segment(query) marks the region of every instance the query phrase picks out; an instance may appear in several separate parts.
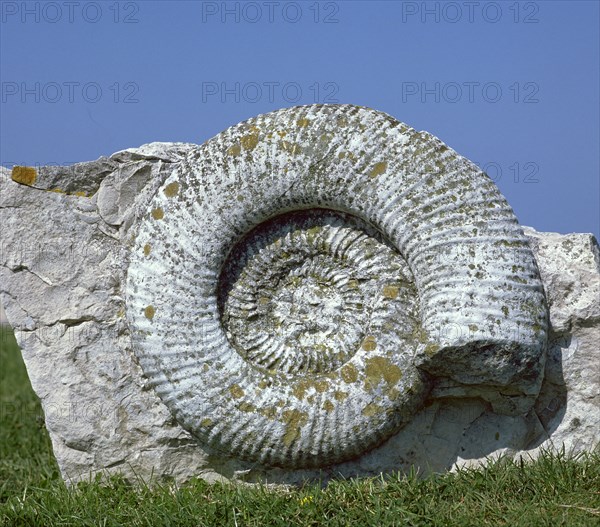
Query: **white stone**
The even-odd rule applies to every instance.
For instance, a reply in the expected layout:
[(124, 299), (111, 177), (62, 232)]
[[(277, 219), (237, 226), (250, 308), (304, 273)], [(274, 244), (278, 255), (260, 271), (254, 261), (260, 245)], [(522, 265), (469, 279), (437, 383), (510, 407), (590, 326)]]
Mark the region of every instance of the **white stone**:
[[(54, 451), (65, 480), (76, 481), (98, 471), (121, 472), (130, 477), (172, 477), (181, 482), (197, 475), (211, 481), (223, 478), (293, 484), (307, 478), (364, 475), (408, 469), (412, 465), (424, 471), (449, 469), (460, 464), (480, 463), (487, 456), (503, 453), (536, 455), (541, 448), (565, 448), (574, 452), (593, 449), (600, 439), (600, 264), (597, 241), (589, 234), (562, 235), (524, 229), (535, 256), (548, 301), (550, 322), (544, 380), (536, 374), (530, 381), (504, 363), (502, 374), (490, 371), (494, 353), (484, 359), (457, 348), (452, 361), (420, 359), (434, 384), (423, 408), (410, 417), (381, 446), (368, 449), (356, 459), (308, 468), (278, 468), (250, 459), (243, 460), (195, 438), (174, 418), (168, 392), (159, 397), (139, 364), (130, 329), (137, 317), (128, 315), (127, 272), (142, 245), (162, 242), (152, 229), (145, 240), (136, 236), (157, 199), (169, 214), (169, 200), (160, 196), (167, 183), (184, 180), (198, 165), (203, 146), (177, 143), (154, 143), (69, 167), (42, 167), (28, 186), (14, 182), (6, 168), (0, 171), (0, 224), (2, 228), (2, 250), (0, 254), (0, 297), (22, 350), (33, 388), (41, 400)], [(405, 126), (384, 131), (404, 150), (422, 137), (438, 149), (442, 143), (423, 132), (418, 134)], [(449, 151), (446, 170), (476, 170), (469, 162)], [(444, 264), (465, 261), (459, 245), (443, 251)], [(253, 124), (242, 123), (237, 131), (229, 132), (232, 146), (238, 133), (243, 138)], [(472, 256), (473, 265), (486, 267), (485, 253)], [(297, 150), (292, 143), (280, 145), (282, 157)], [(304, 289), (298, 297), (310, 304), (317, 302)], [(211, 185), (208, 171), (195, 185)], [(169, 281), (180, 277), (163, 276), (163, 288), (170, 288)], [(320, 118), (309, 109), (300, 119)], [(348, 141), (376, 152), (378, 146)], [(299, 118), (290, 110), (288, 127)], [(335, 311), (336, 301), (329, 299), (324, 305)], [(143, 282), (144, 275), (133, 275), (134, 284)], [(466, 201), (478, 192), (474, 188), (465, 194)], [(307, 323), (318, 324), (318, 317), (310, 316)], [(237, 173), (246, 174), (243, 159)], [(309, 148), (297, 137), (298, 148)], [(353, 107), (340, 107), (353, 116)], [(318, 331), (331, 332), (325, 323)], [(298, 169), (309, 164), (301, 158)], [(281, 157), (282, 166), (293, 166)], [(172, 228), (185, 228), (179, 221)], [(335, 136), (328, 148), (333, 152)]]

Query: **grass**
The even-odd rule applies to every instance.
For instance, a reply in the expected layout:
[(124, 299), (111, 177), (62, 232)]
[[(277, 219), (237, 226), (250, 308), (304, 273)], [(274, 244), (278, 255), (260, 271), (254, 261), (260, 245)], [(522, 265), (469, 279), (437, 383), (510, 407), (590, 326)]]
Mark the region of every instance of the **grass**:
[(39, 402), (31, 389), (18, 348), (10, 331), (0, 328), (0, 525), (41, 527), (52, 526), (276, 526), (300, 525), (304, 526), (435, 525), (584, 526), (600, 525), (600, 453), (595, 453), (573, 458), (549, 453), (533, 463), (524, 464), (501, 459), (477, 470), (467, 470), (420, 479), (414, 475), (332, 482), (325, 489), (315, 484), (303, 488), (274, 490), (265, 488), (218, 484), (212, 485), (196, 480), (179, 487), (167, 484), (148, 486), (142, 481), (133, 486), (116, 477), (104, 482), (91, 481), (69, 488), (62, 483), (45, 428)]

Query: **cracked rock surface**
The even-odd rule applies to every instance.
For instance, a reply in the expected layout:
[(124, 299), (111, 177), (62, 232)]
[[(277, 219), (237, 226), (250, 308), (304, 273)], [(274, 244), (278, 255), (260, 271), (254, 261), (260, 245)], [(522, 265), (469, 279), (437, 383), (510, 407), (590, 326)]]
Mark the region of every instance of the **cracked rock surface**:
[[(278, 483), (299, 483), (306, 478), (365, 475), (418, 468), (426, 472), (450, 469), (456, 465), (480, 463), (490, 455), (536, 455), (541, 448), (588, 450), (597, 446), (600, 421), (600, 260), (597, 243), (592, 235), (541, 233), (525, 226), (524, 231), (536, 259), (548, 303), (550, 324), (543, 382), (522, 383), (516, 391), (507, 384), (504, 390), (485, 382), (465, 381), (452, 371), (437, 377), (429, 372), (431, 384), (426, 400), (408, 422), (381, 444), (355, 458), (318, 467), (270, 467), (251, 459), (243, 460), (203, 443), (181, 426), (138, 363), (126, 315), (125, 285), (131, 250), (135, 243), (135, 227), (158, 191), (198, 145), (175, 143), (152, 143), (91, 162), (65, 167), (41, 167), (35, 175), (25, 170), (11, 172), (0, 167), (0, 223), (3, 232), (0, 259), (0, 297), (23, 354), (33, 388), (41, 400), (54, 451), (64, 478), (74, 482), (98, 471), (119, 472), (131, 477), (171, 477), (181, 482), (198, 475), (212, 482), (223, 478)], [(280, 332), (291, 331), (312, 357), (315, 335), (350, 336), (353, 345), (362, 339), (350, 325), (343, 335), (337, 335), (339, 303), (360, 297), (349, 285), (341, 295), (333, 289), (319, 290), (311, 269), (301, 268), (286, 279), (294, 288), (306, 274), (306, 287), (294, 294), (281, 290), (275, 279), (262, 285), (277, 302), (275, 311), (254, 322), (253, 333), (260, 335), (263, 320), (281, 322)], [(234, 299), (224, 303), (232, 332), (244, 327), (242, 305)], [(294, 315), (302, 324), (288, 322), (296, 297), (325, 310), (320, 318), (308, 312)], [(289, 369), (327, 369), (318, 356), (306, 365), (289, 362)], [(289, 247), (314, 246), (315, 238), (303, 238)], [(254, 344), (249, 337), (238, 345), (251, 355)], [(402, 290), (386, 288), (385, 297), (402, 297)], [(266, 352), (260, 351), (257, 361), (268, 362)], [(369, 351), (372, 341), (363, 339), (363, 348)], [(327, 223), (329, 229), (338, 228), (335, 219)], [(265, 234), (259, 243), (272, 243)]]

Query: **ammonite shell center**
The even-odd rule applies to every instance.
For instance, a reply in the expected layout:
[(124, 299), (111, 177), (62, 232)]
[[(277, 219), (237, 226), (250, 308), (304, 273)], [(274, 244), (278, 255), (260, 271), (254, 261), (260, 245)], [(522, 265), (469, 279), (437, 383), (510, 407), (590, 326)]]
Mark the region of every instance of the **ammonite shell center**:
[(333, 371), (348, 361), (360, 347), (373, 348), (377, 346), (373, 328), (389, 315), (389, 302), (408, 311), (414, 310), (414, 299), (405, 285), (409, 271), (403, 259), (375, 229), (354, 216), (324, 209), (312, 209), (282, 215), (258, 226), (238, 243), (227, 259), (220, 279), (221, 319), (228, 339), (241, 356), (257, 367), (289, 373), (324, 373)]

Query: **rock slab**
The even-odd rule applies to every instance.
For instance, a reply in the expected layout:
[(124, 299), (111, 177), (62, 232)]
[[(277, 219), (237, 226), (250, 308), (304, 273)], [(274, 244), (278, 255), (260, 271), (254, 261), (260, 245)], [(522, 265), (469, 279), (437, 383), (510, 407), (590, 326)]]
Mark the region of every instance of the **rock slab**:
[(0, 260), (0, 297), (23, 354), (33, 388), (41, 400), (57, 461), (65, 481), (75, 482), (98, 472), (119, 472), (130, 478), (172, 478), (180, 482), (195, 477), (296, 484), (307, 479), (372, 475), (416, 467), (424, 472), (447, 470), (459, 465), (481, 463), (486, 457), (500, 454), (536, 456), (543, 447), (578, 452), (596, 448), (600, 421), (600, 261), (597, 241), (592, 235), (541, 233), (527, 227), (523, 228), (537, 262), (549, 307), (549, 336), (543, 380), (527, 397), (513, 392), (500, 398), (475, 383), (461, 383), (450, 376), (435, 378), (426, 402), (405, 426), (379, 446), (354, 459), (316, 468), (270, 467), (252, 460), (241, 460), (204, 445), (182, 427), (149, 382), (134, 353), (126, 312), (125, 284), (130, 251), (135, 242), (135, 226), (159, 188), (179, 168), (196, 145), (176, 143), (152, 143), (91, 162), (65, 167), (43, 167), (36, 172), (0, 170), (0, 223), (3, 227)]

